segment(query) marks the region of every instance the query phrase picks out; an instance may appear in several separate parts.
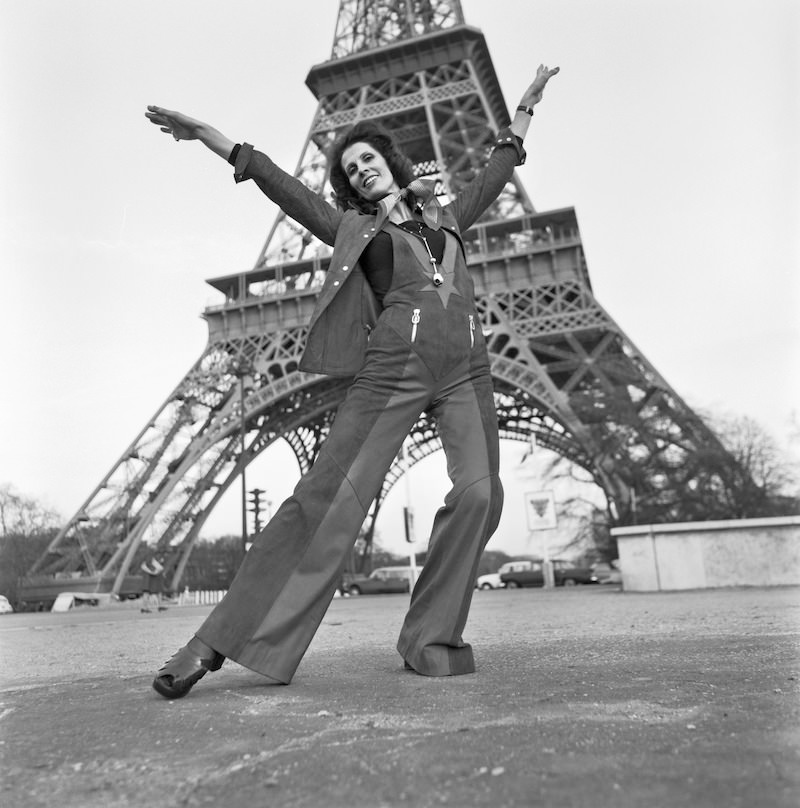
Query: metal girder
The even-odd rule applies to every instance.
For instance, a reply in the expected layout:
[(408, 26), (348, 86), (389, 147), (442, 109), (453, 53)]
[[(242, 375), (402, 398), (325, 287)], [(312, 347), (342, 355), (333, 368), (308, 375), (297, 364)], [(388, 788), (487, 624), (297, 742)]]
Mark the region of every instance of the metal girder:
[(335, 59), (374, 49), (403, 40), (415, 38), (465, 22), (459, 0), (341, 0), (339, 10), (331, 57)]

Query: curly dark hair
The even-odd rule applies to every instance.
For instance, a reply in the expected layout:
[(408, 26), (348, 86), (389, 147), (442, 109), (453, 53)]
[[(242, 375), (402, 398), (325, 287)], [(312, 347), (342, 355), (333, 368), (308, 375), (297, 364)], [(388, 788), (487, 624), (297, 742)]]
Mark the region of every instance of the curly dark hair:
[(354, 143), (361, 142), (367, 143), (379, 152), (384, 159), (398, 184), (401, 188), (407, 186), (414, 178), (411, 161), (399, 148), (393, 136), (378, 124), (370, 121), (364, 121), (356, 124), (337, 138), (329, 152), (330, 178), (337, 206), (342, 210), (354, 208), (363, 212), (371, 212), (376, 208), (375, 204), (364, 199), (355, 191), (343, 169), (341, 163), (343, 152)]

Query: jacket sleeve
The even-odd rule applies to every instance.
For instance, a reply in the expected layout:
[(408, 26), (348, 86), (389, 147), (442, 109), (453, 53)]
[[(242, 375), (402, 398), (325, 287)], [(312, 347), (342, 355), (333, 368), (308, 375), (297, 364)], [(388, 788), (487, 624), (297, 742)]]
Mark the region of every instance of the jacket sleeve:
[(524, 164), (526, 155), (520, 141), (509, 128), (503, 128), (496, 137), (493, 150), (484, 169), (458, 193), (454, 200), (448, 206), (450, 211), (455, 217), (462, 232), (469, 228), (497, 198), (512, 176), (515, 166)]
[(297, 179), (281, 169), (266, 155), (254, 149), (252, 145), (243, 143), (235, 156), (234, 177), (237, 183), (250, 179), (254, 180), (263, 193), (279, 206), (285, 214), (296, 221), (325, 243), (333, 246), (342, 214)]

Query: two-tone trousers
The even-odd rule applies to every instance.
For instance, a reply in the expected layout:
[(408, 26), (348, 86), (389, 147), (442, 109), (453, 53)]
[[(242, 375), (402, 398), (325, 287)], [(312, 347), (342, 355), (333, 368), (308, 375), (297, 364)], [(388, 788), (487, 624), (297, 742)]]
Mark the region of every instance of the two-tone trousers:
[(414, 351), (397, 343), (371, 346), (366, 364), (347, 393), (315, 463), (252, 544), (228, 592), (196, 633), (199, 638), (223, 655), (278, 682), (289, 683), (322, 620), (339, 583), (344, 562), (404, 440), (421, 413), (427, 410), (434, 418), (445, 453), (452, 486), (434, 520), (426, 561), (414, 589), (397, 646), (404, 660), (420, 674), (439, 676), (474, 672), (472, 649), (462, 639), (481, 553), (499, 521), (503, 496), (498, 474), (499, 448), (492, 384), (485, 353), (459, 363), (437, 380)]

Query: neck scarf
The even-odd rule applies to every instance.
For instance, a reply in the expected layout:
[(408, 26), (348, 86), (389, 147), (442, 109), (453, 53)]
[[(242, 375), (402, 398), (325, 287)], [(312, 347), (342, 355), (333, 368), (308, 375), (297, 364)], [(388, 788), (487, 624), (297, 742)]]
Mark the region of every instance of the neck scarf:
[(421, 210), (422, 218), (425, 225), (434, 230), (438, 230), (442, 223), (442, 207), (435, 195), (435, 181), (428, 179), (415, 179), (405, 188), (395, 193), (389, 194), (378, 202), (379, 213), (378, 218), (380, 222), (384, 221), (396, 205), (402, 199), (408, 199), (410, 193)]

